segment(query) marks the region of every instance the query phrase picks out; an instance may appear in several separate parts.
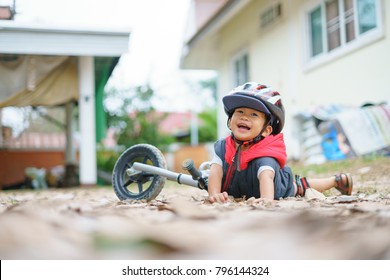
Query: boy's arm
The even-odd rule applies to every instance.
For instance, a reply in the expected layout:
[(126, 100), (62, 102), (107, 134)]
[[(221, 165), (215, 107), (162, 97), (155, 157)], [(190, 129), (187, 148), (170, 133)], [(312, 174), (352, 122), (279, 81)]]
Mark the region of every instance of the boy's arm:
[(264, 170), (259, 174), (260, 190), (260, 197), (261, 199), (274, 200), (274, 175), (275, 177), (274, 171), (270, 170)]
[(223, 202), (227, 201), (228, 197), (227, 192), (221, 193), (222, 182), (223, 172), (222, 166), (218, 164), (212, 164), (210, 169), (210, 173), (208, 179), (208, 190), (209, 198), (208, 198), (211, 203), (220, 201)]

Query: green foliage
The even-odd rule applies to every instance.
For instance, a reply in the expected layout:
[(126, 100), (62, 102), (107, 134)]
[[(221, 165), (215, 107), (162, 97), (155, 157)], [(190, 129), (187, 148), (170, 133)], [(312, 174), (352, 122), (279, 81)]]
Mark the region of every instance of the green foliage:
[(115, 111), (108, 112), (108, 126), (116, 128), (118, 137), (117, 140), (118, 145), (129, 147), (141, 143), (146, 143), (154, 145), (161, 150), (165, 150), (168, 145), (174, 141), (173, 137), (159, 133), (158, 126), (163, 118), (157, 115), (152, 105), (151, 101), (154, 91), (149, 85), (146, 86), (138, 87), (126, 93), (125, 95), (114, 91), (110, 93), (112, 97), (120, 98), (122, 102), (121, 106)]
[(199, 128), (199, 141), (200, 143), (209, 142), (213, 142), (217, 140), (217, 114), (216, 109), (210, 109), (208, 110), (200, 113), (198, 116), (201, 121), (201, 124)]
[[(217, 98), (217, 87), (216, 78), (210, 78), (210, 79), (199, 81), (197, 85), (192, 85), (193, 91), (201, 93), (199, 96), (204, 99), (207, 99), (205, 103), (206, 109), (198, 114), (199, 123), (198, 132), (198, 139), (199, 143), (212, 142), (216, 141), (218, 136), (217, 129), (217, 110), (215, 105)], [(179, 142), (190, 143), (190, 136), (187, 136), (180, 139)], [(203, 95), (202, 92), (207, 92)]]
[[(198, 116), (201, 121), (201, 124), (199, 128), (199, 142), (201, 143), (208, 142), (212, 142), (216, 141), (218, 136), (217, 129), (217, 110), (215, 106), (212, 107), (214, 108), (210, 108), (200, 113)], [(199, 83), (201, 88), (210, 90), (214, 103), (216, 103), (217, 97), (217, 83), (215, 77), (207, 80), (201, 81)]]
[(99, 170), (107, 171), (108, 172), (112, 172), (115, 164), (117, 160), (120, 155), (120, 151), (110, 150), (109, 150), (101, 148), (97, 150), (97, 166)]
[(129, 118), (125, 121), (126, 125), (123, 129), (119, 135), (118, 140), (118, 144), (124, 146), (129, 147), (136, 144), (143, 143), (147, 143), (155, 146), (161, 150), (165, 150), (168, 145), (174, 141), (173, 137), (159, 133), (158, 127), (161, 120), (161, 118), (156, 117), (154, 109), (147, 112), (143, 111), (139, 112), (134, 116)]
[[(201, 143), (212, 142), (216, 141), (217, 137), (217, 126), (216, 109), (210, 109), (202, 112), (197, 115), (198, 119), (199, 119), (198, 136), (198, 142)], [(184, 143), (188, 144), (191, 142), (190, 135), (186, 135), (186, 136), (179, 138), (181, 139), (176, 139), (176, 142)]]
[[(140, 143), (147, 143), (155, 146), (164, 152), (171, 143), (177, 141), (171, 136), (160, 133), (158, 129), (161, 121), (165, 118), (168, 113), (162, 114), (156, 112), (151, 101), (155, 92), (149, 85), (133, 88), (125, 91), (119, 91), (116, 89), (112, 89), (106, 94), (105, 104), (107, 116), (108, 127), (115, 128), (117, 142), (123, 149), (119, 151), (106, 150), (102, 148), (97, 151), (97, 159), (98, 169), (111, 172), (119, 156), (124, 149)], [(217, 140), (217, 116), (216, 109), (212, 108), (204, 111), (198, 115), (200, 120), (199, 135), (199, 143), (210, 142)], [(213, 93), (213, 98), (215, 98), (216, 88), (215, 78), (210, 80), (199, 82), (199, 86), (204, 89), (210, 89)], [(183, 142), (190, 142), (189, 136), (181, 140)], [(116, 103), (116, 106), (111, 105)]]

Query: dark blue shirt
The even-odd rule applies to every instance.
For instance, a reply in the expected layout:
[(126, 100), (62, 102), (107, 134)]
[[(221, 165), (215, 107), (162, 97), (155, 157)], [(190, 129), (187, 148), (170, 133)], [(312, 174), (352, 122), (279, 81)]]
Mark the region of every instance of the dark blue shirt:
[[(251, 197), (260, 198), (260, 189), (259, 174), (265, 170), (271, 170), (275, 173), (274, 180), (274, 199), (278, 199), (287, 197), (294, 196), (293, 175), (291, 169), (286, 165), (282, 170), (277, 160), (271, 157), (260, 157), (262, 158), (257, 158), (249, 162), (248, 167), (244, 170), (239, 171), (235, 170), (234, 174), (227, 192), (235, 198), (244, 197), (249, 198)], [(214, 145), (215, 156), (211, 163), (222, 165), (223, 173), (222, 185), (224, 184), (229, 166), (225, 159), (226, 143), (226, 139), (220, 139)]]

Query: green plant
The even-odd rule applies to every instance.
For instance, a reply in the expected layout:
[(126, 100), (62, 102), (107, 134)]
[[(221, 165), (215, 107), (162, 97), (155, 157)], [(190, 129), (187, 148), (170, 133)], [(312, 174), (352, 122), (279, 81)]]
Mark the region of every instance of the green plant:
[(201, 121), (201, 124), (199, 128), (199, 142), (203, 143), (206, 142), (213, 142), (217, 140), (217, 114), (216, 109), (210, 109), (200, 113), (198, 116)]
[(125, 147), (129, 147), (141, 143), (146, 143), (151, 144), (164, 151), (168, 145), (174, 141), (173, 137), (166, 135), (160, 133), (158, 128), (162, 117), (157, 114), (151, 102), (154, 92), (152, 88), (148, 85), (137, 87), (128, 91), (129, 94), (124, 94), (114, 90), (109, 93), (109, 98), (115, 98), (123, 103), (115, 110), (108, 111), (108, 125), (115, 128), (117, 132), (117, 144)]
[(112, 172), (112, 171), (117, 160), (120, 155), (120, 151), (110, 150), (105, 149), (100, 147), (97, 151), (97, 164), (98, 170), (100, 170), (108, 172)]

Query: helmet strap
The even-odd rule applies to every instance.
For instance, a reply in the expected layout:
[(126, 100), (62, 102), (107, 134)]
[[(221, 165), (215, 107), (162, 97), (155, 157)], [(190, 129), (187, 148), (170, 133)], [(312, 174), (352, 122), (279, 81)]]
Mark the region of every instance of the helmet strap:
[(255, 144), (262, 140), (265, 137), (261, 135), (265, 130), (267, 127), (267, 126), (271, 124), (271, 118), (269, 118), (268, 122), (265, 124), (260, 132), (256, 137), (252, 139), (247, 141), (243, 141), (236, 139), (233, 133), (231, 133), (231, 136), (232, 138), (238, 145), (236, 152), (233, 159), (233, 166), (234, 164), (236, 170), (239, 171), (240, 171), (240, 163), (241, 147), (243, 146), (247, 146), (253, 144)]

